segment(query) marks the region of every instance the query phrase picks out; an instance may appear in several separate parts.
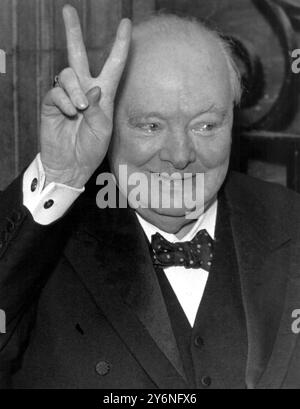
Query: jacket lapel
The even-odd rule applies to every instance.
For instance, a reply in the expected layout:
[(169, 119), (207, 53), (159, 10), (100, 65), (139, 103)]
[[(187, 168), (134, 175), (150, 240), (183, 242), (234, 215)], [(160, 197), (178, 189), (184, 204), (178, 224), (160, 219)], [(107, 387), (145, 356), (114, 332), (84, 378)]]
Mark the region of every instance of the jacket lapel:
[[(291, 241), (291, 230), (287, 230), (288, 223), (284, 215), (279, 218), (272, 216), (272, 212), (262, 202), (239, 187), (229, 182), (226, 188), (227, 199), (231, 210), (231, 221), (239, 268), (244, 306), (246, 317), (248, 337), (248, 356), (246, 372), (246, 382), (248, 389), (257, 388), (276, 387), (280, 386), (288, 369), (288, 365), (296, 343), (296, 337), (291, 330), (291, 310), (296, 308), (295, 299), (300, 296), (300, 287), (299, 272), (291, 274), (290, 268), (291, 264)], [(299, 260), (294, 260), (294, 266), (299, 265)]]
[(157, 386), (161, 388), (187, 388), (183, 367), (162, 294), (153, 267), (146, 239), (134, 212), (130, 209), (110, 209), (102, 210), (96, 209), (94, 203), (90, 203), (85, 210), (87, 216), (77, 228), (77, 232), (68, 244), (65, 254), (99, 307), (104, 312), (114, 328), (149, 375)]
[(299, 310), (300, 302), (300, 252), (300, 237), (297, 237), (291, 245), (290, 258), (290, 266), (286, 289), (286, 295), (284, 301), (284, 308), (274, 348), (267, 367), (258, 385), (261, 388), (270, 388), (274, 389), (285, 388), (300, 388), (300, 384), (299, 371), (300, 371), (299, 360), (294, 362), (297, 368), (290, 380), (287, 376), (297, 344), (299, 341), (299, 335), (293, 332), (292, 326), (295, 319), (293, 316), (293, 310)]

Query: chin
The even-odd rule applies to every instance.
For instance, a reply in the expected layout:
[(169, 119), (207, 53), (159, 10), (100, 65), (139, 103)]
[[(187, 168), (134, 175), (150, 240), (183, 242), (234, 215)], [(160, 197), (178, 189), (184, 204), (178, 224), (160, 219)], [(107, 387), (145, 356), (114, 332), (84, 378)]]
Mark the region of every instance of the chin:
[(161, 216), (178, 217), (178, 218), (182, 217), (186, 217), (185, 216), (189, 211), (188, 209), (178, 208), (169, 208), (167, 209), (163, 208), (159, 208), (157, 209), (152, 209), (151, 208), (152, 212), (156, 213)]
[(181, 209), (174, 209), (176, 213), (169, 209), (152, 209), (146, 208), (148, 209), (141, 208), (136, 211), (146, 220), (160, 229), (166, 232), (170, 233), (175, 234), (185, 225), (192, 221), (187, 219), (186, 220), (185, 211), (177, 212)]

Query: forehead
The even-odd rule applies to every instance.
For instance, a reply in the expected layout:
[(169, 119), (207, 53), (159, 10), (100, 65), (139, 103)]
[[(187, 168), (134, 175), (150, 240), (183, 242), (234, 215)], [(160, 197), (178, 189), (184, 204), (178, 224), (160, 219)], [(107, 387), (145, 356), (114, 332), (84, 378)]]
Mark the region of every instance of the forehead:
[(188, 115), (191, 111), (204, 109), (212, 105), (224, 107), (231, 105), (232, 101), (230, 78), (228, 67), (223, 51), (215, 39), (208, 35), (199, 36), (198, 40), (188, 41), (180, 40), (170, 36), (162, 39), (145, 34), (134, 41), (133, 48), (125, 76), (120, 101), (120, 105), (147, 111), (157, 109), (168, 112), (174, 110), (186, 110)]

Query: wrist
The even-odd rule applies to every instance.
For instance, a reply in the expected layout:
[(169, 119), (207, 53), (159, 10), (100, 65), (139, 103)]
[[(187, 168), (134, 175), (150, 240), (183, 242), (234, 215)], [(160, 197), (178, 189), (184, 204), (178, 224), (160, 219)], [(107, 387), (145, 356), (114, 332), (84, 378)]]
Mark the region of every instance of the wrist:
[(44, 165), (45, 177), (45, 183), (44, 188), (48, 185), (53, 182), (55, 183), (64, 185), (78, 189), (80, 189), (84, 187), (89, 178), (86, 173), (82, 170), (76, 169), (72, 169), (58, 170), (50, 169)]

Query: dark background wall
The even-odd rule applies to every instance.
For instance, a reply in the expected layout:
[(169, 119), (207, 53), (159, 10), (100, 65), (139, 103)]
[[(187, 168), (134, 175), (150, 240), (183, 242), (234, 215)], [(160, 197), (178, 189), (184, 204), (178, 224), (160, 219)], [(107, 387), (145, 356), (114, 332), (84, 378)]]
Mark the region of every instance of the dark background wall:
[[(299, 30), (300, 26), (300, 0), (265, 0), (282, 10), (286, 19), (287, 29), (290, 33), (294, 43), (284, 44), (281, 24), (272, 15), (272, 10), (266, 9), (260, 10), (255, 0), (155, 0), (69, 0), (68, 3), (76, 6), (81, 19), (85, 41), (88, 50), (92, 72), (97, 73), (103, 63), (103, 46), (113, 38), (117, 25), (121, 18), (126, 16), (138, 21), (155, 10), (161, 9), (181, 14), (186, 14), (211, 20), (228, 35), (233, 35), (244, 43), (253, 60), (249, 70), (255, 71), (255, 82), (260, 84), (260, 92), (244, 110), (240, 134), (245, 133), (245, 123), (251, 124), (246, 131), (253, 131), (252, 124), (265, 117), (282, 96), (280, 104), (272, 117), (281, 118), (281, 123), (276, 123), (269, 118), (255, 129), (297, 137), (300, 129), (299, 90), (297, 83), (287, 70), (286, 60), (291, 47), (300, 46)], [(30, 163), (39, 149), (39, 127), (40, 107), (43, 96), (52, 84), (54, 76), (67, 65), (65, 37), (61, 11), (67, 0), (0, 0), (0, 46), (7, 54), (6, 74), (0, 74), (0, 189), (4, 187)], [(248, 142), (243, 143), (243, 137), (236, 152), (236, 164), (246, 160), (247, 166), (241, 166), (242, 170), (252, 173), (256, 176), (286, 184), (286, 163), (295, 149), (283, 155), (283, 147), (274, 147), (268, 143), (260, 149), (244, 150), (243, 145), (248, 146)], [(290, 87), (284, 95), (279, 95), (287, 77)], [(255, 142), (255, 146), (261, 146), (262, 138)], [(261, 58), (261, 73), (256, 62)], [(289, 146), (288, 137), (284, 142), (284, 146)], [(240, 62), (241, 70), (245, 69), (245, 65)]]

